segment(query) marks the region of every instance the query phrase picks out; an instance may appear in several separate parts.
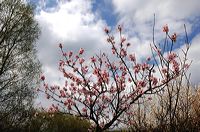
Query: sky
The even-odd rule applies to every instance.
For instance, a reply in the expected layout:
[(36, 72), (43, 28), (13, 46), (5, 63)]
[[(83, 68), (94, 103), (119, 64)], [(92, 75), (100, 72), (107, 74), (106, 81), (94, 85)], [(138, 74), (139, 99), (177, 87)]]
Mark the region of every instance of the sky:
[(59, 43), (63, 44), (64, 49), (76, 52), (81, 48), (84, 48), (86, 52), (86, 57), (91, 56), (100, 51), (105, 51), (109, 52), (109, 48), (106, 42), (106, 36), (103, 30), (106, 26), (113, 31), (113, 34), (116, 34), (116, 27), (120, 24), (123, 28), (123, 33), (127, 38), (130, 43), (134, 45), (134, 49), (133, 50), (138, 58), (150, 56), (150, 52), (149, 45), (152, 41), (152, 32), (154, 16), (155, 13), (155, 38), (157, 43), (161, 42), (165, 35), (162, 31), (163, 25), (168, 24), (171, 35), (176, 32), (178, 36), (174, 51), (180, 51), (184, 46), (184, 24), (186, 24), (189, 39), (191, 46), (189, 51), (188, 58), (193, 61), (189, 71), (191, 74), (191, 82), (198, 85), (200, 81), (200, 37), (200, 7), (199, 0), (29, 0), (31, 4), (34, 4), (36, 8), (35, 13), (35, 18), (38, 22), (41, 29), (41, 35), (37, 43), (38, 57), (42, 64), (43, 74), (48, 77), (49, 82), (58, 84), (63, 75), (58, 70), (58, 65), (61, 55), (58, 45)]

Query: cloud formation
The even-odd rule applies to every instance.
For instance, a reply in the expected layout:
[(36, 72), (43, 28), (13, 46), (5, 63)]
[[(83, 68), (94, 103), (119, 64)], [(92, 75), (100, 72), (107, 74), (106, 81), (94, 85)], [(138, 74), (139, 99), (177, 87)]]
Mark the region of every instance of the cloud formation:
[(104, 41), (105, 34), (103, 32), (103, 28), (106, 24), (101, 20), (96, 18), (94, 14), (91, 10), (91, 2), (88, 0), (84, 1), (80, 0), (74, 0), (64, 3), (60, 3), (54, 10), (49, 12), (42, 10), (36, 17), (37, 21), (38, 21), (41, 28), (42, 32), (41, 36), (38, 42), (38, 54), (39, 58), (43, 65), (44, 73), (48, 71), (50, 73), (57, 69), (59, 59), (61, 55), (58, 46), (59, 42), (63, 44), (65, 49), (69, 51), (70, 50), (77, 52), (81, 47), (86, 49), (88, 53), (97, 51)]
[[(38, 53), (38, 57), (42, 64), (43, 74), (47, 77), (47, 81), (51, 84), (58, 84), (62, 82), (62, 77), (63, 75), (59, 72), (58, 67), (59, 60), (61, 59), (61, 53), (58, 45), (62, 42), (64, 50), (69, 51), (78, 52), (80, 48), (84, 48), (87, 52), (86, 55), (89, 56), (95, 53), (99, 52), (100, 49), (104, 50), (105, 46), (105, 35), (103, 31), (106, 24), (104, 21), (95, 16), (95, 15), (92, 11), (92, 4), (90, 0), (74, 0), (72, 1), (62, 2), (58, 4), (55, 8), (51, 8), (51, 10), (42, 10), (36, 15), (36, 19), (38, 22), (41, 29), (41, 35), (38, 41), (38, 47), (37, 45)], [(43, 97), (39, 96), (41, 98), (36, 101), (41, 101)]]
[[(160, 32), (162, 32), (162, 26), (168, 23), (170, 30), (171, 34), (175, 32), (178, 34), (178, 41), (181, 42), (176, 45), (176, 48), (182, 48), (181, 45), (185, 43), (183, 40), (185, 36), (183, 35), (185, 34), (183, 25), (186, 24), (188, 33), (190, 37), (197, 36), (191, 39), (192, 46), (189, 52), (189, 59), (193, 61), (190, 71), (193, 74), (191, 79), (193, 83), (198, 83), (200, 80), (200, 71), (197, 69), (200, 65), (200, 52), (198, 52), (200, 40), (200, 30), (196, 30), (200, 28), (200, 13), (199, 15), (200, 9), (199, 0), (123, 0), (123, 2), (120, 0), (112, 0), (113, 5), (115, 10), (115, 13), (118, 14), (118, 23), (126, 26), (124, 26), (129, 32), (131, 38), (135, 38), (135, 35), (140, 40), (140, 44), (143, 45), (148, 44), (152, 42), (152, 30), (153, 24), (154, 14), (156, 15), (155, 36), (157, 43), (158, 43), (164, 38), (164, 34)], [(148, 46), (141, 46), (140, 51), (147, 51), (144, 49)]]
[[(76, 52), (82, 47), (86, 50), (86, 57), (90, 56), (100, 51), (108, 51), (109, 49), (106, 42), (106, 37), (103, 31), (104, 27), (106, 26), (108, 21), (112, 21), (112, 18), (101, 17), (100, 10), (106, 11), (105, 7), (113, 7), (115, 15), (108, 15), (111, 16), (117, 16), (117, 23), (122, 25), (125, 30), (124, 35), (128, 37), (128, 41), (132, 43), (132, 50), (136, 55), (137, 58), (146, 57), (150, 55), (149, 45), (152, 41), (152, 37), (153, 17), (155, 12), (156, 18), (155, 36), (158, 43), (166, 36), (162, 33), (162, 25), (168, 24), (170, 28), (170, 33), (176, 32), (178, 35), (178, 40), (184, 33), (183, 24), (187, 24), (188, 34), (195, 34), (189, 54), (189, 57), (193, 62), (190, 72), (192, 73), (192, 81), (196, 83), (200, 81), (200, 75), (198, 71), (200, 57), (200, 52), (198, 52), (200, 40), (200, 34), (194, 30), (199, 28), (200, 12), (199, 0), (133, 0), (113, 0), (109, 2), (110, 6), (102, 7), (96, 5), (96, 8), (103, 8), (101, 9), (97, 9), (95, 13), (93, 9), (94, 3), (90, 0), (56, 0), (56, 6), (52, 6), (51, 3), (47, 3), (43, 2), (39, 3), (36, 19), (41, 27), (41, 36), (38, 42), (38, 55), (43, 67), (43, 74), (48, 77), (49, 82), (52, 84), (57, 84), (61, 82), (62, 74), (58, 70), (58, 63), (61, 57), (58, 45), (60, 43), (64, 44), (64, 49)], [(43, 8), (49, 5), (50, 4), (50, 8)], [(115, 27), (118, 25), (111, 25), (111, 27)], [(114, 36), (118, 36), (118, 34), (114, 34)], [(107, 19), (109, 20), (103, 20), (103, 18)], [(177, 48), (181, 47), (180, 44)]]
[(191, 33), (191, 28), (195, 25), (194, 21), (200, 16), (199, 11), (200, 13), (200, 9), (199, 0), (175, 0), (177, 1), (171, 0), (124, 0), (122, 3), (121, 0), (112, 0), (114, 7), (116, 13), (119, 14), (119, 23), (124, 23), (122, 24), (126, 25), (129, 30), (133, 30), (133, 32), (136, 32), (139, 36), (140, 37), (147, 39), (151, 39), (152, 29), (153, 21), (153, 17), (155, 13), (156, 17), (156, 29), (158, 40), (161, 36), (159, 35), (161, 30), (160, 29), (164, 24), (168, 24), (172, 33), (176, 31), (177, 33), (181, 34), (183, 31), (183, 24), (187, 24), (188, 32)]

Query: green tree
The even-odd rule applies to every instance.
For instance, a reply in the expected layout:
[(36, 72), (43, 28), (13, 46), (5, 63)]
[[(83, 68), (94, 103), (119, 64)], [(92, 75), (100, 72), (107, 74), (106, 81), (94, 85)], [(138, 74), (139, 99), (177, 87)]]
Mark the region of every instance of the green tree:
[(36, 48), (35, 50), (36, 43), (35, 43), (39, 36), (40, 32), (37, 22), (34, 19), (34, 15), (33, 8), (29, 5), (24, 3), (23, 0), (0, 0), (0, 129), (11, 128), (15, 126), (18, 126), (26, 121), (28, 116), (29, 110), (32, 106), (32, 102), (34, 95), (34, 88), (39, 84), (38, 81), (40, 70), (40, 64), (36, 57)]
[(79, 118), (71, 115), (57, 112), (58, 113), (51, 113), (51, 114), (43, 112), (35, 112), (37, 113), (35, 117), (35, 118), (32, 119), (28, 127), (24, 128), (27, 130), (25, 131), (34, 132), (70, 132), (87, 132), (90, 126), (90, 124), (88, 120)]

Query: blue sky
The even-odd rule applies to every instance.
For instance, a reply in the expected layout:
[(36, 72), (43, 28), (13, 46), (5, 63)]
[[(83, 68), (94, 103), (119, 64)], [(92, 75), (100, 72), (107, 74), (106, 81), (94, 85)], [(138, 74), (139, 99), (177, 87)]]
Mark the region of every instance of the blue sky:
[(38, 22), (41, 29), (41, 35), (37, 43), (38, 56), (43, 66), (43, 72), (48, 78), (51, 83), (60, 83), (61, 77), (62, 76), (58, 71), (58, 63), (61, 57), (59, 52), (58, 43), (62, 43), (67, 50), (78, 51), (82, 46), (86, 51), (86, 57), (92, 55), (100, 50), (110, 52), (106, 42), (106, 36), (103, 31), (106, 26), (112, 29), (115, 36), (117, 24), (123, 25), (124, 31), (123, 33), (127, 38), (130, 43), (134, 44), (133, 52), (137, 55), (138, 58), (150, 56), (149, 44), (152, 42), (152, 33), (153, 15), (156, 14), (155, 38), (157, 43), (161, 42), (164, 37), (162, 30), (162, 25), (168, 24), (172, 35), (175, 31), (178, 35), (178, 42), (175, 46), (175, 51), (179, 53), (183, 47), (184, 41), (184, 30), (183, 25), (186, 24), (190, 42), (192, 43), (189, 53), (189, 59), (193, 61), (190, 71), (192, 74), (192, 83), (198, 84), (200, 80), (200, 51), (200, 7), (199, 0), (28, 0), (36, 6), (36, 14), (35, 18)]

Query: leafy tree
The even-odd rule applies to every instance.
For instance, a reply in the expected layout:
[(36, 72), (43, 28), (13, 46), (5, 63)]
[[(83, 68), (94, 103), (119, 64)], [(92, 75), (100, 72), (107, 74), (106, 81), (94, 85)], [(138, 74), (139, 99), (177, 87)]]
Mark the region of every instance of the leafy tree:
[(75, 116), (62, 113), (56, 112), (58, 113), (52, 113), (50, 114), (46, 112), (36, 112), (34, 119), (33, 117), (28, 126), (28, 127), (25, 128), (26, 131), (33, 132), (69, 132), (87, 132), (88, 128), (89, 130), (90, 124), (88, 120), (87, 120), (76, 117)]
[(163, 28), (163, 32), (166, 34), (165, 43), (161, 45), (156, 45), (153, 38), (152, 44), (150, 44), (152, 56), (145, 58), (141, 61), (137, 59), (131, 49), (131, 45), (122, 34), (122, 28), (119, 24), (118, 29), (120, 38), (118, 43), (106, 27), (105, 32), (107, 35), (107, 40), (111, 48), (111, 54), (104, 52), (93, 56), (88, 60), (84, 58), (84, 49), (80, 49), (79, 53), (76, 54), (70, 51), (68, 52), (65, 51), (62, 44), (59, 44), (63, 58), (59, 64), (59, 69), (63, 74), (64, 78), (66, 78), (65, 86), (62, 87), (58, 86), (49, 86), (45, 81), (45, 76), (40, 77), (44, 82), (44, 89), (40, 89), (46, 94), (47, 98), (54, 100), (58, 105), (54, 105), (50, 107), (50, 111), (61, 111), (83, 117), (92, 121), (93, 131), (100, 132), (123, 124), (127, 124), (131, 121), (127, 117), (131, 116), (131, 107), (143, 97), (147, 102), (150, 98), (144, 98), (148, 95), (154, 94), (165, 89), (171, 81), (180, 76), (183, 71), (187, 70), (188, 66), (187, 61), (187, 51), (183, 58), (181, 58), (172, 50), (177, 37), (176, 33), (170, 35), (168, 26), (166, 24)]
[(36, 56), (35, 42), (38, 37), (40, 33), (38, 25), (34, 19), (34, 14), (33, 9), (31, 6), (24, 3), (23, 0), (0, 0), (0, 129), (10, 128), (10, 126), (18, 125), (22, 122), (26, 121), (27, 114), (29, 113), (29, 109), (32, 105), (32, 101), (34, 96), (34, 90), (33, 88), (37, 86), (38, 82), (38, 78), (40, 71), (40, 64), (37, 59)]

